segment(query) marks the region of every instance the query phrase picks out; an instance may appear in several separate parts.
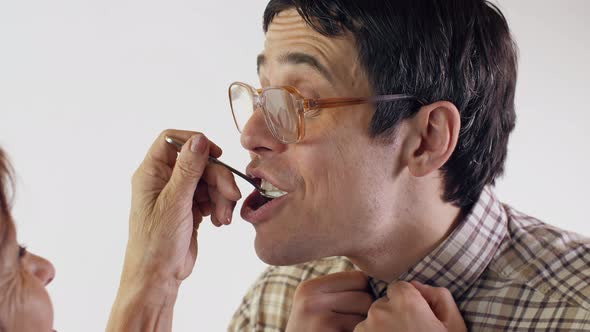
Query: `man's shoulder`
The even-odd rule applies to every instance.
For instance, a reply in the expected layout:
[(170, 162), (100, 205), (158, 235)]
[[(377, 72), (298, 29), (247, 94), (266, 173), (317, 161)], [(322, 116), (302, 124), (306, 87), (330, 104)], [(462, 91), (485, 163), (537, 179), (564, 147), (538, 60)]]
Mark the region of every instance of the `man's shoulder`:
[(471, 330), (550, 330), (577, 331), (590, 329), (590, 239), (581, 235), (558, 228), (504, 205), (507, 218), (507, 231), (492, 262), (480, 277), (461, 298), (457, 299), (463, 315)]
[(584, 295), (578, 299), (587, 303), (590, 310), (590, 238), (551, 225), (520, 212), (508, 206), (504, 206), (508, 216), (508, 230), (507, 234), (490, 266), (490, 270), (500, 278), (508, 280), (519, 281), (547, 295), (560, 296), (559, 294), (568, 295)]
[(544, 283), (539, 287), (534, 282), (530, 283), (519, 278), (506, 277), (498, 275), (486, 274), (475, 284), (465, 296), (459, 299), (457, 303), (469, 330), (480, 331), (515, 331), (524, 330), (535, 331), (539, 330), (580, 331), (590, 331), (590, 309), (588, 303), (589, 285), (587, 280), (575, 286), (568, 282), (551, 289), (548, 286), (558, 279)]
[(507, 232), (491, 264), (465, 297), (464, 309), (468, 311), (481, 312), (502, 312), (510, 309), (512, 317), (515, 313), (528, 317), (555, 317), (578, 322), (590, 322), (590, 239), (586, 237), (548, 224), (536, 218), (527, 215), (505, 205), (507, 220)]

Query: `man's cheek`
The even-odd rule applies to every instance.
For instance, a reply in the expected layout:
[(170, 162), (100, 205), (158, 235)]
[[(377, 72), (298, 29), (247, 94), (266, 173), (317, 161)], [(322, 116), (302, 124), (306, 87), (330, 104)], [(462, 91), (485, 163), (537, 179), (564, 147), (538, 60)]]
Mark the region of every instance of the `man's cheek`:
[(327, 204), (332, 196), (336, 194), (336, 188), (338, 183), (336, 173), (338, 173), (336, 169), (326, 161), (323, 161), (309, 168), (310, 172), (307, 174), (306, 183), (306, 193), (307, 199), (309, 199), (315, 204), (314, 207), (321, 207)]

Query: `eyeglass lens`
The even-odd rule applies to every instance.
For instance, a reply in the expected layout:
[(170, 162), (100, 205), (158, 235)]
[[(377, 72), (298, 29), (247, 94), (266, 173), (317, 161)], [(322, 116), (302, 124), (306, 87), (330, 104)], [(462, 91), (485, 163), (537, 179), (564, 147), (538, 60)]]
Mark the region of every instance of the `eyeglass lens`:
[[(261, 97), (261, 101), (265, 112), (265, 119), (269, 128), (275, 137), (283, 142), (288, 143), (296, 141), (299, 135), (299, 117), (296, 104), (297, 102), (295, 98), (290, 92), (285, 89), (279, 88), (271, 88), (264, 91)], [(230, 87), (230, 99), (235, 121), (239, 131), (242, 132), (253, 113), (255, 109), (253, 91), (247, 87), (239, 84), (235, 84)]]

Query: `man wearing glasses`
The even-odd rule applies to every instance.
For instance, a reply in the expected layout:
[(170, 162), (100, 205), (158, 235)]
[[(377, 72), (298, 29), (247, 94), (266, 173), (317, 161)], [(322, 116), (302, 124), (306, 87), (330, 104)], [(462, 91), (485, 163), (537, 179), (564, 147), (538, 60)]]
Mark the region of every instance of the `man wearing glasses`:
[[(230, 104), (243, 146), (253, 159), (245, 171), (275, 198), (268, 198), (256, 190), (245, 199), (240, 215), (256, 229), (255, 249), (259, 257), (271, 266), (254, 284), (233, 317), (229, 331), (433, 331), (546, 330), (577, 331), (590, 330), (590, 241), (580, 236), (557, 229), (501, 203), (492, 190), (496, 178), (502, 174), (507, 152), (508, 138), (515, 125), (514, 101), (517, 71), (516, 47), (501, 11), (484, 0), (270, 0), (264, 15), (265, 46), (257, 61), (261, 88), (238, 82), (229, 87)], [(151, 287), (142, 287), (132, 278), (136, 290), (132, 295), (120, 294), (110, 322), (142, 321), (134, 298), (144, 294), (161, 317), (145, 321), (171, 326), (172, 309), (180, 282), (190, 274), (195, 263), (198, 225), (209, 214), (214, 225), (230, 224), (235, 203), (241, 197), (230, 171), (207, 161), (210, 156), (219, 157), (222, 150), (199, 134), (169, 130), (160, 136), (134, 177), (134, 191), (154, 193), (134, 196), (133, 204), (155, 215), (152, 225), (137, 224), (132, 214), (127, 257), (123, 275), (144, 276), (136, 271), (166, 270), (167, 274), (147, 274)], [(187, 141), (179, 154), (164, 142), (165, 135)], [(151, 256), (135, 248), (147, 237)], [(139, 269), (147, 260), (155, 263)]]
[[(502, 174), (510, 134), (515, 124), (514, 98), (517, 72), (516, 48), (503, 15), (496, 7), (482, 0), (317, 1), (271, 0), (264, 14), (265, 47), (257, 62), (262, 90), (238, 82), (230, 86), (230, 100), (243, 147), (250, 151), (252, 160), (247, 172), (285, 195), (272, 201), (255, 192), (245, 200), (241, 216), (256, 228), (255, 248), (259, 257), (272, 266), (254, 284), (233, 318), (230, 331), (283, 331), (374, 330), (378, 328), (389, 331), (404, 320), (400, 316), (393, 318), (391, 308), (402, 303), (414, 309), (426, 300), (433, 310), (437, 306), (420, 292), (426, 283), (453, 296), (469, 330), (590, 330), (590, 241), (550, 226), (502, 204), (491, 190), (496, 178)], [(430, 314), (417, 316), (429, 321)]]

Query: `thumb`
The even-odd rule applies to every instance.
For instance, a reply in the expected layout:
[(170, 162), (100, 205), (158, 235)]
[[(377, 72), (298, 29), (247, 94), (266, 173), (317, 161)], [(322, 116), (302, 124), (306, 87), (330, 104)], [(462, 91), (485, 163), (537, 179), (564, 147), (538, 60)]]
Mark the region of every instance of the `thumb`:
[(209, 140), (202, 134), (196, 134), (189, 139), (183, 146), (178, 156), (170, 179), (164, 190), (165, 195), (174, 202), (186, 200), (187, 202), (192, 204), (194, 193), (207, 165), (210, 147)]

